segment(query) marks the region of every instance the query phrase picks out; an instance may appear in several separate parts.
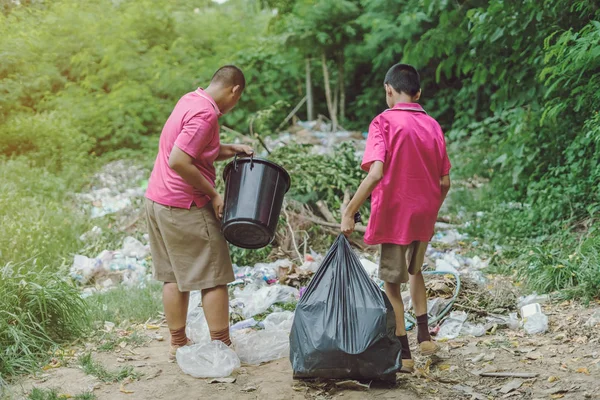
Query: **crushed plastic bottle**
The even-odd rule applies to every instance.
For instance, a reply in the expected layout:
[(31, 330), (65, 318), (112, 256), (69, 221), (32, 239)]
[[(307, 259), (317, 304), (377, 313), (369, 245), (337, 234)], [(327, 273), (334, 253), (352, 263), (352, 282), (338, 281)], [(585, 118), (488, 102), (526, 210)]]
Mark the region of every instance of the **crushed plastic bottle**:
[(219, 341), (212, 341), (212, 342), (180, 347), (177, 351), (176, 356), (178, 364), (183, 372), (197, 378), (218, 378), (230, 376), (232, 372), (241, 367), (240, 359), (234, 350)]
[(443, 323), (440, 328), (438, 335), (438, 339), (453, 339), (457, 338), (460, 334), (463, 326), (468, 317), (467, 313), (460, 311), (453, 311), (447, 319)]
[(457, 269), (451, 264), (447, 261), (443, 259), (437, 259), (436, 262), (436, 271), (447, 272), (454, 273), (458, 273)]

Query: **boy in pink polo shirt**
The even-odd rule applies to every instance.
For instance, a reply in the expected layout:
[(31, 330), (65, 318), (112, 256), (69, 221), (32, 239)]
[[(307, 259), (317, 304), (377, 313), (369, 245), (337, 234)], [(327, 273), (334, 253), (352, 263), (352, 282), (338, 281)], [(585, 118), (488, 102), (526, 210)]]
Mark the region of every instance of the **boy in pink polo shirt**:
[(200, 88), (183, 96), (174, 108), (161, 133), (157, 158), (150, 178), (146, 195), (146, 210), (155, 279), (164, 282), (163, 291), (164, 312), (171, 335), (171, 345), (170, 358), (174, 360), (176, 349), (189, 343), (185, 330), (190, 290), (201, 290), (203, 307), (212, 340), (219, 340), (227, 345), (231, 344), (229, 333), (229, 312), (227, 283), (234, 281), (234, 276), (228, 246), (221, 232), (220, 225), (224, 202), (222, 197), (215, 189), (216, 174), (214, 162), (230, 158), (239, 153), (252, 154), (252, 149), (244, 145), (220, 144), (218, 118), (229, 111), (237, 104), (245, 87), (245, 79), (241, 69), (228, 64), (216, 72), (206, 90)]
[(430, 338), (428, 326), (426, 290), (421, 269), (428, 243), (433, 235), (438, 212), (450, 188), (449, 172), (451, 167), (448, 157), (443, 132), (435, 119), (429, 116), (417, 102), (421, 94), (419, 74), (414, 67), (404, 64), (396, 64), (387, 72), (384, 83), (387, 104), (390, 108), (374, 118), (370, 126), (365, 152), (361, 166), (368, 174), (345, 211), (342, 220), (342, 232), (349, 236), (354, 230), (354, 215), (371, 195), (371, 214), (364, 242), (370, 245), (381, 245), (380, 277), (385, 283), (385, 291), (393, 306), (396, 317), (396, 333), (402, 344), (402, 372), (412, 373), (414, 367), (406, 332), (404, 318), (404, 307), (400, 290), (400, 284), (410, 281), (411, 297), (417, 319), (419, 349), (422, 355), (432, 355), (440, 348)]

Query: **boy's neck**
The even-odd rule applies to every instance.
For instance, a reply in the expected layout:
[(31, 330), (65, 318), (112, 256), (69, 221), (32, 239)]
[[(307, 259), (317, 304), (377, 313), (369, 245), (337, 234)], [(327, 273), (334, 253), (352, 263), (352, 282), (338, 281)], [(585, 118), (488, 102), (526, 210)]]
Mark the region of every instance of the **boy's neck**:
[(394, 105), (398, 104), (399, 103), (415, 103), (417, 102), (418, 96), (411, 96), (403, 92), (399, 94), (395, 92), (392, 98)]
[(221, 86), (217, 86), (213, 84), (209, 84), (209, 86), (205, 89), (204, 90), (214, 101), (219, 108), (219, 110), (223, 110), (224, 108), (224, 90)]

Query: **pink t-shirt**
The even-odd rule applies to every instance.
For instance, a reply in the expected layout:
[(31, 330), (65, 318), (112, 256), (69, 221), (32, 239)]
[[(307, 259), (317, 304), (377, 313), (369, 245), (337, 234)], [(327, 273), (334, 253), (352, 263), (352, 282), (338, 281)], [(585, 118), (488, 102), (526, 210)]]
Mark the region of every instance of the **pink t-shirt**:
[(435, 119), (427, 115), (418, 103), (399, 103), (375, 117), (370, 126), (364, 155), (361, 167), (367, 172), (374, 161), (384, 162), (384, 172), (382, 181), (377, 185), (372, 194), (371, 215), (364, 240), (368, 245), (385, 244), (407, 245), (415, 241), (429, 242), (432, 236), (441, 201), (441, 193), (440, 178), (449, 174), (451, 166), (447, 154), (444, 136), (441, 128)]
[(207, 180), (214, 185), (216, 178), (214, 163), (220, 152), (220, 143), (218, 119), (221, 113), (213, 99), (205, 92), (201, 88), (185, 95), (178, 102), (164, 126), (160, 138), (158, 155), (149, 182), (146, 197), (151, 200), (162, 205), (189, 209), (194, 202), (199, 209), (209, 203), (210, 198), (187, 183), (182, 177), (169, 167), (169, 158), (174, 145), (179, 148), (194, 159), (193, 163)]

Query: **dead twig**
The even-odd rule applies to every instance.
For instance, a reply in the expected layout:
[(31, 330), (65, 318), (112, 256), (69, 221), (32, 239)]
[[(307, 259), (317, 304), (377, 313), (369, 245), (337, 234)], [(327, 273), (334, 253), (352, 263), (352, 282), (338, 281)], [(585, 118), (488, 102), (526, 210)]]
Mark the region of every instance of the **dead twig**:
[(319, 211), (327, 221), (327, 222), (334, 223), (336, 222), (336, 220), (326, 204), (323, 200), (320, 200), (316, 202), (316, 206), (318, 207)]
[(529, 379), (538, 377), (540, 375), (537, 373), (533, 373), (511, 372), (483, 372), (479, 374), (479, 375), (483, 377), (488, 377), (505, 378), (509, 377), (516, 378), (520, 378)]

